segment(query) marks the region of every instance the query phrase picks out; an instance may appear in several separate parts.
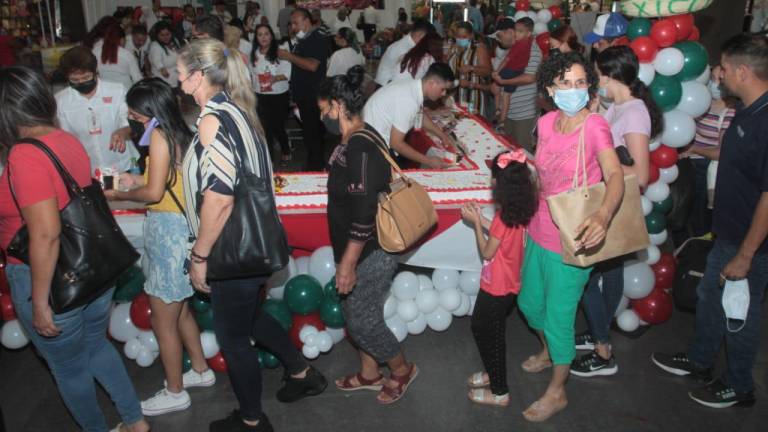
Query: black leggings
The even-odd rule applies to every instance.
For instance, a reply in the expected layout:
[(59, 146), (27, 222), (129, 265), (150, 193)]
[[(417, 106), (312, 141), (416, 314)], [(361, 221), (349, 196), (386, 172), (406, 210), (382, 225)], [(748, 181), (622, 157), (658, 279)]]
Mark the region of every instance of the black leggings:
[[(240, 406), (240, 414), (244, 420), (254, 421), (260, 418), (262, 411), (261, 402), (262, 380), (258, 352), (259, 347), (263, 347), (280, 359), (288, 373), (296, 374), (308, 367), (301, 354), (291, 342), (287, 333), (274, 318), (261, 310), (260, 292), (262, 285), (266, 282), (266, 278), (250, 278), (211, 282), (211, 297), (214, 316), (214, 329), (227, 365), (230, 382)], [(251, 337), (256, 341), (257, 347), (251, 346)]]
[(285, 127), (285, 121), (288, 114), (290, 98), (289, 91), (281, 94), (257, 94), (258, 101), (257, 106), (257, 110), (267, 141), (271, 153), (273, 142), (277, 140), (283, 155), (287, 155), (291, 153)]
[(490, 389), (494, 395), (503, 395), (508, 393), (506, 366), (506, 350), (505, 335), (507, 314), (514, 302), (515, 295), (493, 296), (480, 289), (477, 297), (475, 307), (472, 316), (471, 328), (483, 363), (490, 380)]

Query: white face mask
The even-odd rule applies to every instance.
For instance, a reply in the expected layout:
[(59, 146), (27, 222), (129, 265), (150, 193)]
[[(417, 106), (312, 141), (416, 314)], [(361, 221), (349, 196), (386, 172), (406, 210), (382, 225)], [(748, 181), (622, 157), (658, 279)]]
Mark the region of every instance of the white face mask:
[(716, 99), (720, 99), (722, 98), (720, 85), (711, 80), (710, 80), (708, 84), (708, 87), (713, 98)]
[(305, 32), (302, 30), (296, 33), (296, 38), (298, 39), (302, 39), (306, 36), (306, 32)]
[[(745, 325), (749, 308), (750, 298), (749, 284), (747, 279), (742, 279), (737, 281), (727, 280), (723, 288), (722, 303), (726, 319), (726, 327), (729, 332), (739, 332)], [(739, 320), (743, 322), (738, 329), (732, 330), (728, 320)]]

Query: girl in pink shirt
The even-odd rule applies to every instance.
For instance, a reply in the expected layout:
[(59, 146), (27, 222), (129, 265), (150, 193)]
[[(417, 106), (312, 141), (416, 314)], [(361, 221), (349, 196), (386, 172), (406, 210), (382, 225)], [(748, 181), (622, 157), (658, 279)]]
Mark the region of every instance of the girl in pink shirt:
[[(482, 217), (478, 203), (467, 203), (462, 209), (462, 217), (474, 226), (478, 247), (484, 263), (481, 275), (481, 283), (472, 320), (472, 331), (486, 371), (473, 374), (467, 382), (471, 389), (468, 396), (473, 402), (490, 405), (507, 406), (509, 402), (508, 389), (506, 377), (505, 340), (506, 316), (520, 290), (520, 270), (523, 258), (525, 227), (537, 209), (537, 194), (532, 174), (527, 166), (524, 152), (519, 149), (498, 155), (494, 160), (492, 166), (493, 197), (498, 209), (492, 221)], [(488, 230), (488, 239), (482, 230)], [(489, 385), (490, 391), (485, 390)]]

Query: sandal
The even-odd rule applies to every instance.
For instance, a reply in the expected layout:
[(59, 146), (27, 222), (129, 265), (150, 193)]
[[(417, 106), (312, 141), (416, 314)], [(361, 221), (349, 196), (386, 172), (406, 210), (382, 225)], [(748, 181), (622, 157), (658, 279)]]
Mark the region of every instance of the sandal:
[(543, 397), (532, 404), (522, 413), (526, 420), (533, 422), (542, 422), (548, 419), (558, 412), (566, 408), (568, 404), (567, 400), (563, 400), (561, 399), (559, 403), (554, 403), (547, 405), (542, 402)]
[(529, 373), (539, 373), (553, 366), (551, 360), (540, 361), (537, 356), (533, 355), (521, 364), (523, 370)]
[[(384, 378), (380, 373), (377, 378), (370, 380), (363, 377), (359, 372), (355, 374), (346, 376), (335, 381), (337, 389), (344, 391), (370, 390), (379, 391), (383, 388)], [(357, 379), (358, 384), (355, 386), (352, 382), (353, 379)]]
[(484, 405), (488, 405), (506, 407), (509, 403), (509, 394), (499, 395), (493, 394), (490, 390), (482, 388), (484, 389), (473, 389), (468, 392), (468, 398), (473, 402)]
[(469, 377), (467, 381), (468, 386), (473, 389), (478, 389), (486, 387), (490, 385), (490, 380), (484, 378), (485, 372), (476, 372)]
[[(383, 384), (381, 391), (377, 397), (377, 401), (381, 404), (386, 405), (391, 404), (401, 399), (411, 384), (418, 375), (419, 370), (416, 365), (412, 363), (408, 373), (404, 375), (400, 376), (393, 374), (390, 375), (390, 380), (395, 382), (398, 386), (394, 387), (389, 387)], [(389, 400), (382, 400), (381, 397), (383, 395), (389, 396)]]

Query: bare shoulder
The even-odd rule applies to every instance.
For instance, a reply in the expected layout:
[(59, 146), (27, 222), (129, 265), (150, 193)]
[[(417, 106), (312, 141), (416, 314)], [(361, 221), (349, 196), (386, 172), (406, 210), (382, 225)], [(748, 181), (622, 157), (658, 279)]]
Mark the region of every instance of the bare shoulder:
[(213, 142), (220, 126), (220, 122), (215, 115), (210, 114), (203, 117), (200, 122), (198, 126), (199, 131), (200, 141), (203, 146), (207, 146)]

